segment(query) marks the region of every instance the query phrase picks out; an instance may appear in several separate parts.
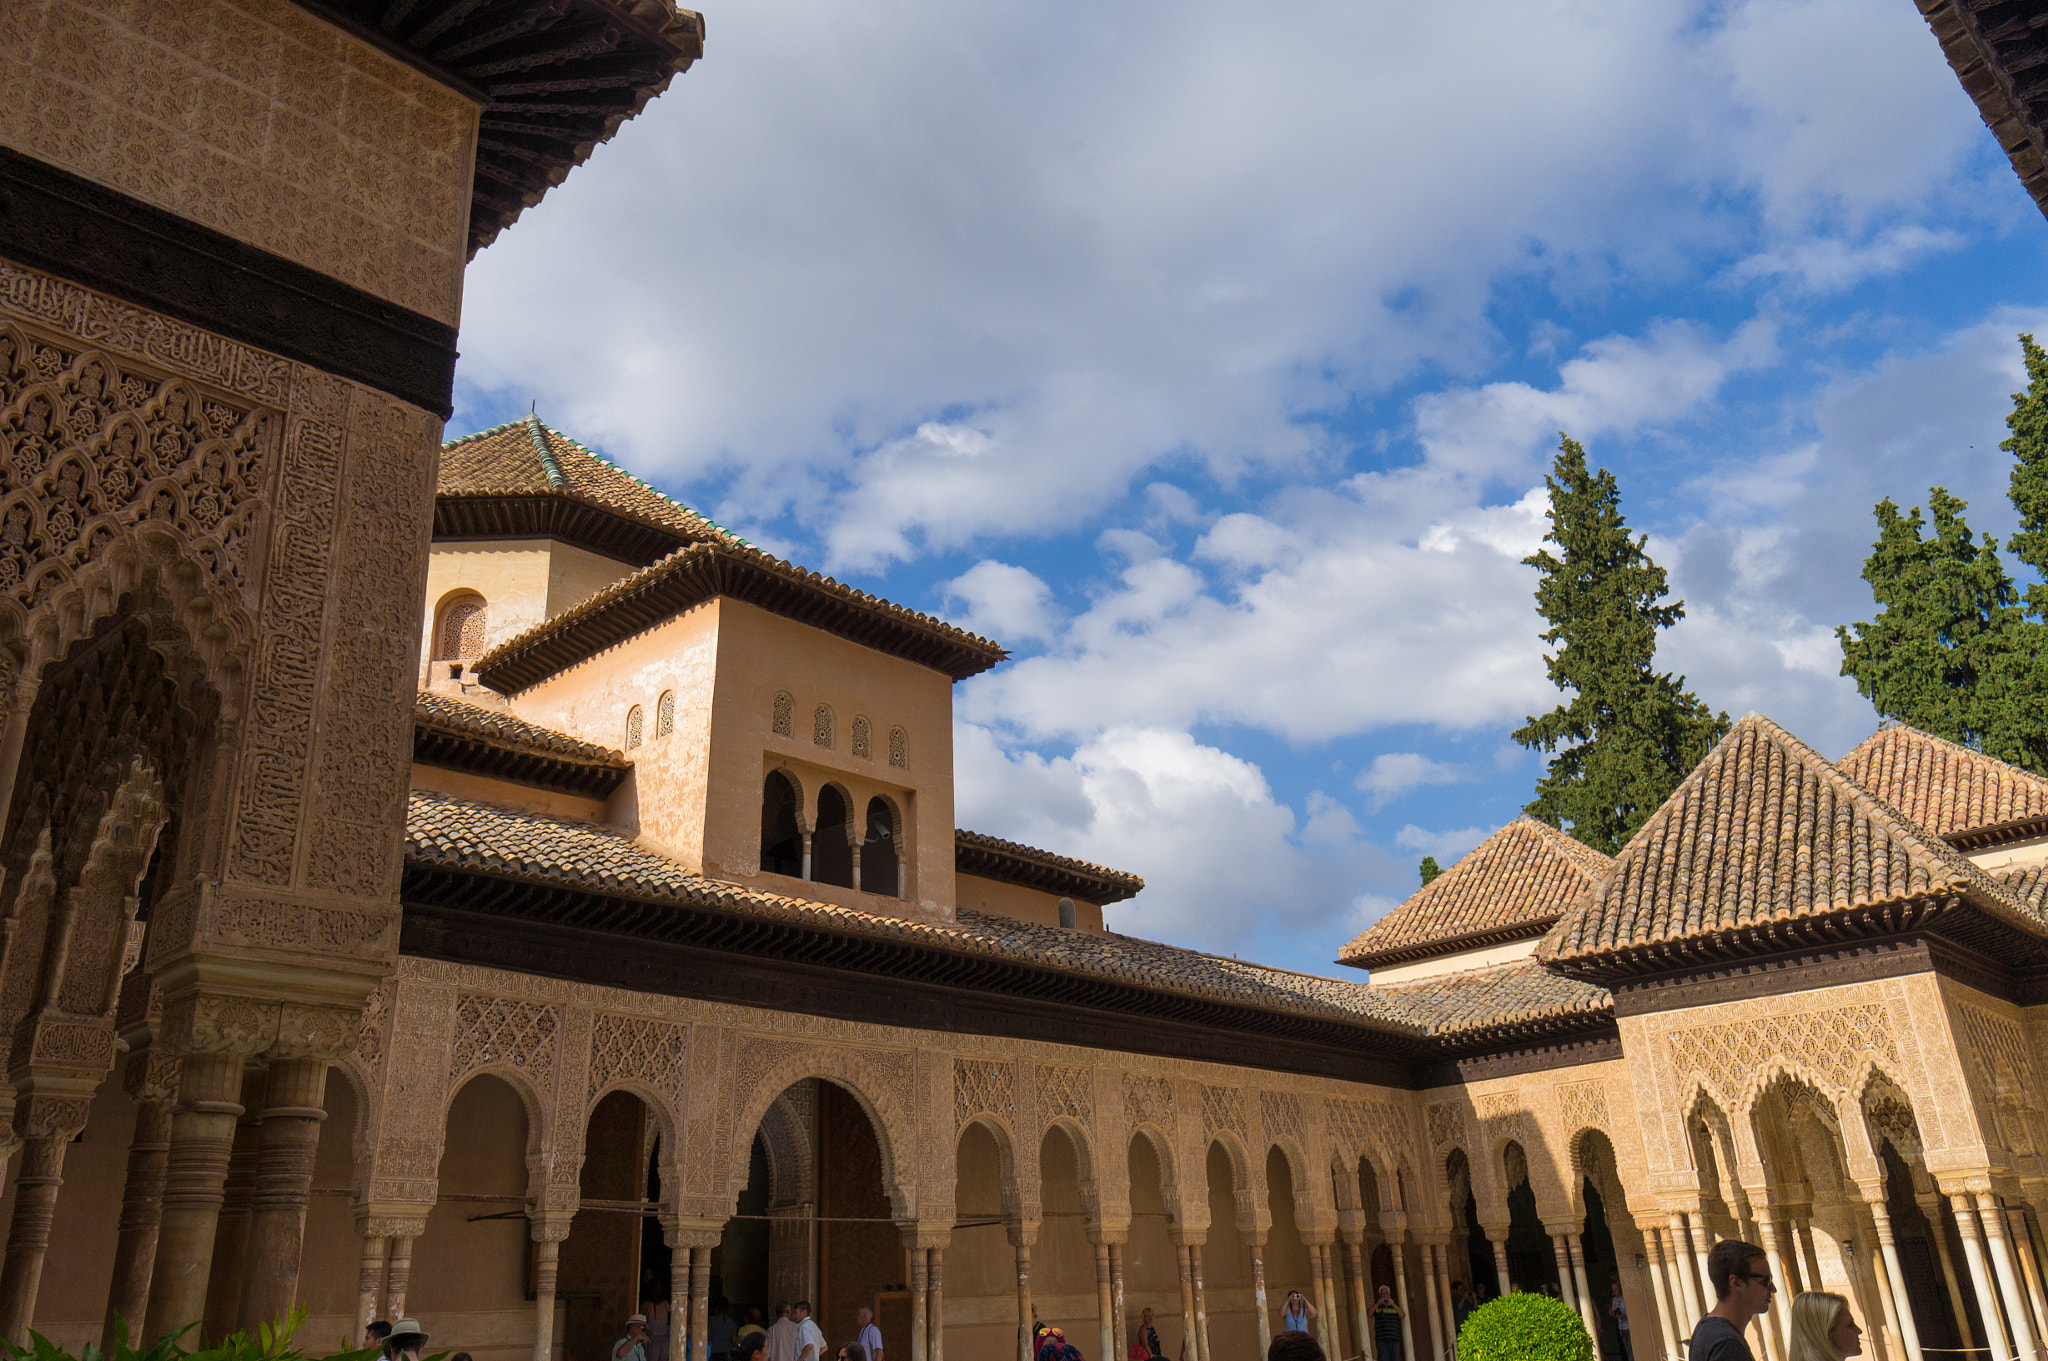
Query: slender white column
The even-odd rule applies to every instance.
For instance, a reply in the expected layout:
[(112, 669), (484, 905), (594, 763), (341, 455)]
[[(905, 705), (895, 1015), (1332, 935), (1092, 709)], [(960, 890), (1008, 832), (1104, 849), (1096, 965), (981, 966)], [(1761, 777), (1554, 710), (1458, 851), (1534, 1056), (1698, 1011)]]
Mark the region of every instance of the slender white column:
[(1411, 1323), (1411, 1309), (1405, 1269), (1405, 1230), (1402, 1237), (1391, 1237), (1389, 1243), (1395, 1277), (1396, 1299), (1399, 1308), (1404, 1361), (1420, 1361), (1416, 1354)]
[(1989, 1335), (1987, 1342), (1994, 1350), (1994, 1361), (2006, 1361), (2014, 1356), (2013, 1344), (2000, 1310), (1998, 1295), (1991, 1282), (1975, 1204), (1969, 1194), (1958, 1194), (1952, 1197), (1952, 1206), (1963, 1243), (1966, 1262), (1985, 1328)]
[(1975, 1345), (1949, 1244), (1942, 1199), (1939, 1195), (1915, 1198), (1929, 1224), (1963, 1349), (1973, 1349)]
[[(1704, 1273), (1695, 1272), (1690, 1230), (1683, 1214), (1673, 1213), (1670, 1217), (1670, 1231), (1673, 1273), (1678, 1287), (1684, 1296), (1684, 1301), (1695, 1322), (1707, 1312), (1707, 1306), (1701, 1298), (1701, 1285)], [(1689, 1337), (1689, 1328), (1685, 1335)]]
[(1669, 1295), (1661, 1231), (1653, 1226), (1643, 1230), (1647, 1271), (1655, 1302), (1655, 1319), (1664, 1358), (1676, 1358), (1680, 1355), (1676, 1330), (1675, 1316)]
[(2016, 1356), (2021, 1361), (2031, 1361), (2037, 1354), (2033, 1325), (2029, 1316), (2024, 1291), (2019, 1282), (2003, 1227), (1996, 1197), (1989, 1193), (1978, 1193), (1979, 1209), (1990, 1251), (1991, 1260), (2004, 1300)]
[(1595, 1356), (1599, 1354), (1600, 1331), (1584, 1262), (1584, 1248), (1582, 1234), (1568, 1233), (1566, 1239), (1571, 1261), (1580, 1314), (1594, 1343)]
[(1882, 1186), (1877, 1189), (1877, 1198), (1868, 1201), (1877, 1232), (1880, 1250), (1880, 1266), (1888, 1279), (1890, 1300), (1897, 1317), (1894, 1324), (1910, 1361), (1925, 1361), (1898, 1257), (1887, 1206), (1883, 1200)]

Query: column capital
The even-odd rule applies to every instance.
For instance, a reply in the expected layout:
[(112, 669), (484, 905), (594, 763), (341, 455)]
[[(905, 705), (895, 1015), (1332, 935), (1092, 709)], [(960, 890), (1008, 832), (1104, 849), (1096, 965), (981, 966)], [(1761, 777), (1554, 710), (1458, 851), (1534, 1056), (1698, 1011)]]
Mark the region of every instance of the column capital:
[(1176, 1246), (1197, 1247), (1205, 1245), (1207, 1237), (1207, 1230), (1176, 1225), (1170, 1232), (1170, 1239)]
[(683, 1216), (661, 1215), (658, 1220), (663, 1231), (665, 1244), (672, 1249), (716, 1247), (722, 1237), (725, 1221)]
[(370, 1207), (358, 1206), (356, 1218), (357, 1233), (363, 1238), (416, 1238), (424, 1233), (429, 1206), (401, 1207)]
[(1127, 1243), (1129, 1238), (1130, 1225), (1128, 1221), (1091, 1221), (1086, 1230), (1088, 1239), (1092, 1244), (1103, 1245), (1121, 1245)]
[(1013, 1247), (1028, 1248), (1034, 1245), (1040, 1226), (1040, 1221), (1032, 1219), (1008, 1220), (1005, 1225), (1007, 1239)]
[(951, 1222), (929, 1221), (898, 1221), (897, 1225), (904, 1247), (908, 1250), (943, 1249), (949, 1246), (952, 1229)]
[(537, 1210), (528, 1212), (530, 1237), (533, 1242), (563, 1242), (570, 1233), (573, 1219), (573, 1212), (563, 1212), (555, 1210)]

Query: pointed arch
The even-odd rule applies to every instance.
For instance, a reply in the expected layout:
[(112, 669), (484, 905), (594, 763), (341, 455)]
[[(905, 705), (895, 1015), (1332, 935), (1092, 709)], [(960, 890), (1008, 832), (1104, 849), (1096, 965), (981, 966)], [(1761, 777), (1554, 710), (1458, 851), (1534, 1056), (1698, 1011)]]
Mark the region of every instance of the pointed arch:
[[(868, 1118), (877, 1139), (882, 1165), (882, 1182), (897, 1217), (908, 1218), (915, 1214), (917, 1187), (904, 1179), (901, 1169), (916, 1166), (903, 1158), (917, 1147), (917, 1133), (903, 1102), (858, 1053), (834, 1047), (816, 1047), (788, 1056), (762, 1074), (739, 1108), (734, 1128), (751, 1132), (758, 1128), (770, 1104), (796, 1083), (808, 1078), (827, 1080), (850, 1094)], [(736, 1140), (726, 1168), (726, 1194), (733, 1204), (747, 1183), (751, 1140)]]

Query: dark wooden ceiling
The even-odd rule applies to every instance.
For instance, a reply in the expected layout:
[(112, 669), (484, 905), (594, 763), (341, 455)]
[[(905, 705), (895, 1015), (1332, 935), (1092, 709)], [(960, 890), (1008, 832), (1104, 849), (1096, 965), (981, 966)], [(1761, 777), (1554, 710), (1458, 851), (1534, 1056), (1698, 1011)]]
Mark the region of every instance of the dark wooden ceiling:
[(472, 94), (483, 104), (469, 233), (472, 256), (546, 193), (703, 53), (702, 16), (659, 0), (300, 0), (306, 7)]
[(1961, 82), (2006, 153), (2024, 186), (2044, 213), (2048, 213), (2048, 147), (2042, 128), (2048, 124), (2048, 0), (1917, 0), (1920, 8)]

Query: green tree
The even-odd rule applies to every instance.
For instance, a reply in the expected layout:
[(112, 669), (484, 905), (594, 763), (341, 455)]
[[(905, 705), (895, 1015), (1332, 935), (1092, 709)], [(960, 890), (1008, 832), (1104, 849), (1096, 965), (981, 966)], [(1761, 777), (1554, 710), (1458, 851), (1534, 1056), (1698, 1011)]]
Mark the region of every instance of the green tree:
[(1618, 483), (1610, 471), (1588, 472), (1584, 449), (1564, 435), (1547, 484), (1550, 496), (1548, 547), (1523, 560), (1541, 571), (1536, 597), (1539, 611), (1551, 626), (1541, 637), (1555, 649), (1548, 658), (1548, 678), (1570, 698), (1512, 734), (1515, 742), (1553, 755), (1527, 813), (1606, 853), (1616, 852), (1731, 727), (1727, 714), (1714, 712), (1684, 687), (1684, 678), (1654, 671), (1656, 636), (1684, 616), (1682, 602), (1662, 603), (1668, 595), (1665, 572), (1645, 552), (1647, 536), (1632, 536), (1619, 507)]
[(1425, 856), (1420, 863), (1419, 868), (1421, 883), (1425, 887), (1441, 874), (1441, 869), (1433, 856)]
[(1929, 489), (1930, 525), (1918, 506), (1903, 515), (1888, 497), (1874, 508), (1880, 532), (1862, 572), (1879, 607), (1873, 621), (1837, 628), (1844, 658), (1841, 669), (1880, 713), (1931, 733), (2010, 759), (2025, 742), (2011, 704), (2029, 682), (2016, 589), (1999, 560), (1997, 540), (1988, 534), (1978, 540), (1963, 517), (1968, 504), (1938, 486)]
[[(2019, 515), (2020, 527), (2007, 543), (2014, 556), (2044, 578), (2048, 578), (2048, 355), (2036, 344), (2031, 333), (2019, 335), (2029, 382), (2027, 391), (2012, 394), (2013, 409), (2006, 418), (2011, 435), (1999, 447), (2015, 457), (2009, 483), (2009, 498)], [(2026, 598), (2029, 611), (2038, 618), (2048, 619), (2048, 586), (2038, 582), (2027, 589)]]

